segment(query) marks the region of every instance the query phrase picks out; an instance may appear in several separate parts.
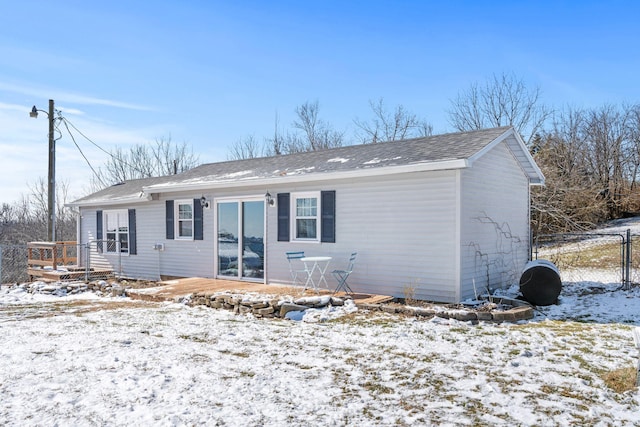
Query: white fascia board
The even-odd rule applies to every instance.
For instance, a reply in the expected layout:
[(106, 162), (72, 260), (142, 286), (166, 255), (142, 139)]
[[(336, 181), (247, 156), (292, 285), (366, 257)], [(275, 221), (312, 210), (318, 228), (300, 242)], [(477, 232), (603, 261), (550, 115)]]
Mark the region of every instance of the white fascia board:
[(146, 194), (140, 193), (139, 192), (140, 196), (132, 197), (126, 197), (109, 199), (95, 200), (91, 200), (80, 202), (75, 203), (73, 202), (65, 204), (65, 207), (84, 207), (97, 206), (95, 207), (110, 206), (129, 205), (148, 202), (151, 198)]
[(338, 172), (296, 174), (285, 176), (228, 181), (206, 181), (190, 183), (180, 183), (173, 185), (161, 184), (143, 187), (143, 192), (148, 195), (155, 193), (207, 190), (219, 188), (233, 188), (257, 186), (265, 186), (289, 183), (293, 182), (298, 183), (358, 178), (376, 176), (383, 176), (415, 172), (444, 170), (465, 168), (470, 166), (465, 158), (453, 160), (427, 163), (421, 163), (398, 166), (389, 166), (377, 168), (353, 170)]

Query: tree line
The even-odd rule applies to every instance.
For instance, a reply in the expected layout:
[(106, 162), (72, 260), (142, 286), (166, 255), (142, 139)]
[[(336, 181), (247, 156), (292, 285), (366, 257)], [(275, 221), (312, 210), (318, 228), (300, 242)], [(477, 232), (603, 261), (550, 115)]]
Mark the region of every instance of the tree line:
[[(540, 87), (531, 87), (515, 75), (502, 73), (460, 91), (451, 101), (447, 111), (449, 124), (453, 131), (465, 131), (502, 126), (513, 126), (522, 137), (546, 178), (546, 186), (532, 189), (531, 224), (534, 233), (539, 234), (588, 230), (603, 222), (640, 212), (640, 193), (638, 189), (638, 175), (640, 168), (640, 104), (608, 105), (592, 108), (566, 107), (558, 110), (544, 104)], [(295, 118), (289, 126), (282, 126), (276, 116), (272, 135), (257, 138), (253, 135), (242, 137), (228, 148), (228, 159), (233, 160), (320, 150), (358, 143), (378, 143), (432, 135), (433, 127), (428, 120), (400, 105), (391, 108), (381, 99), (369, 101), (370, 115), (368, 119), (353, 118), (355, 133), (348, 135), (321, 118), (319, 101), (307, 101), (295, 108)], [(155, 143), (138, 144), (128, 149), (116, 148), (103, 166), (96, 171), (88, 191), (92, 192), (125, 180), (180, 173), (198, 165), (200, 160), (186, 143), (176, 144), (169, 138), (159, 138)], [(46, 234), (47, 201), (45, 181), (40, 179), (30, 186), (30, 193), (19, 201), (0, 205), (0, 242), (23, 242), (43, 239)], [(75, 240), (75, 215), (64, 207), (69, 187), (63, 183), (58, 186), (57, 220), (58, 240)]]
[[(532, 188), (531, 225), (534, 234), (543, 234), (591, 230), (603, 221), (640, 214), (640, 192), (638, 186), (640, 167), (640, 104), (608, 105), (592, 108), (567, 107), (555, 110), (542, 102), (542, 92), (540, 86), (530, 87), (521, 79), (512, 74), (492, 75), (485, 83), (475, 83), (452, 99), (447, 113), (450, 126), (456, 131), (468, 131), (494, 127), (511, 126), (520, 134), (546, 178), (546, 186)], [(400, 105), (390, 110), (381, 99), (370, 103), (372, 117), (368, 120), (354, 119), (357, 134), (348, 141), (344, 132), (337, 131), (328, 123), (319, 119), (319, 106), (317, 101), (303, 104), (295, 109), (296, 117), (290, 129), (283, 131), (276, 121), (274, 135), (259, 141), (253, 136), (238, 140), (230, 149), (229, 159), (238, 159), (316, 150), (357, 143), (375, 143), (431, 135), (433, 127), (426, 119), (419, 117)]]
[[(191, 169), (199, 164), (199, 158), (186, 143), (174, 143), (170, 137), (162, 137), (151, 143), (143, 143), (132, 146), (127, 150), (119, 147), (113, 150), (104, 165), (94, 170), (86, 191), (91, 193), (127, 180), (176, 174)], [(29, 184), (29, 193), (22, 196), (20, 200), (9, 203), (5, 202), (0, 205), (0, 244), (23, 244), (27, 242), (47, 240), (48, 185), (43, 178), (39, 178), (33, 183)], [(69, 200), (69, 183), (62, 181), (56, 181), (56, 241), (76, 241), (77, 227), (76, 212), (64, 206)]]

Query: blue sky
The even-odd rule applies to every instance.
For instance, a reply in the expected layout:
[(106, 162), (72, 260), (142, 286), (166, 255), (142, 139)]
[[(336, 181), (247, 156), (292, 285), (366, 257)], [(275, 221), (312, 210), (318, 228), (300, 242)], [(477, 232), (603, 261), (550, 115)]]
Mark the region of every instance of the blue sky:
[[(273, 134), (276, 113), (284, 129), (294, 120), (294, 108), (304, 102), (319, 100), (321, 117), (350, 138), (356, 130), (352, 120), (371, 118), (369, 101), (383, 98), (390, 107), (400, 104), (432, 123), (436, 134), (452, 130), (446, 116), (452, 99), (475, 82), (483, 83), (494, 74), (511, 73), (542, 90), (543, 101), (551, 107), (585, 107), (640, 102), (640, 30), (640, 3), (632, 1), (442, 1), (227, 1), (42, 1), (4, 3), (0, 19), (0, 202), (11, 202), (28, 193), (27, 184), (47, 175), (47, 116), (33, 120), (27, 115), (33, 104), (46, 111), (48, 99), (53, 98), (63, 115), (94, 141), (107, 150), (170, 136), (174, 142), (191, 144), (202, 162), (226, 160), (230, 145), (249, 134), (261, 138)], [(85, 193), (91, 172), (66, 133), (57, 143), (57, 179), (70, 182), (73, 197)], [(102, 165), (107, 157), (80, 137), (78, 141), (94, 166)]]

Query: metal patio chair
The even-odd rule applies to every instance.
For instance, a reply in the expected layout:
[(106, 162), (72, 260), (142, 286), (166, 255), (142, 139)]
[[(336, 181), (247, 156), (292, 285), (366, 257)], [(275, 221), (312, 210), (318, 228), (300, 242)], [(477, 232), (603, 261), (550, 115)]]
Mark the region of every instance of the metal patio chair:
[(298, 282), (298, 276), (300, 275), (304, 277), (304, 282), (303, 280), (301, 284), (306, 282), (309, 273), (306, 268), (305, 264), (299, 260), (305, 256), (303, 251), (299, 251), (295, 252), (286, 252), (286, 255), (289, 265), (290, 272), (294, 287)]
[(341, 290), (350, 295), (354, 293), (347, 282), (348, 277), (349, 277), (353, 270), (357, 254), (357, 251), (351, 254), (348, 267), (344, 270), (333, 270), (332, 273), (338, 283), (338, 285), (333, 293), (335, 294)]

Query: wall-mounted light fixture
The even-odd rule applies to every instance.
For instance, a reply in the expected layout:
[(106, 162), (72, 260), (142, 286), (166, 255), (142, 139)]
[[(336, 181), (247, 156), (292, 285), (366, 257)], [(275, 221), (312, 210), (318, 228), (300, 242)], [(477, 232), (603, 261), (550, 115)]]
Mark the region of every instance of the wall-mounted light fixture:
[(210, 203), (209, 202), (204, 195), (200, 198), (200, 203), (203, 208), (207, 209), (210, 207)]
[(274, 206), (275, 204), (275, 200), (268, 191), (267, 192), (265, 195), (265, 199), (266, 203), (270, 206)]

